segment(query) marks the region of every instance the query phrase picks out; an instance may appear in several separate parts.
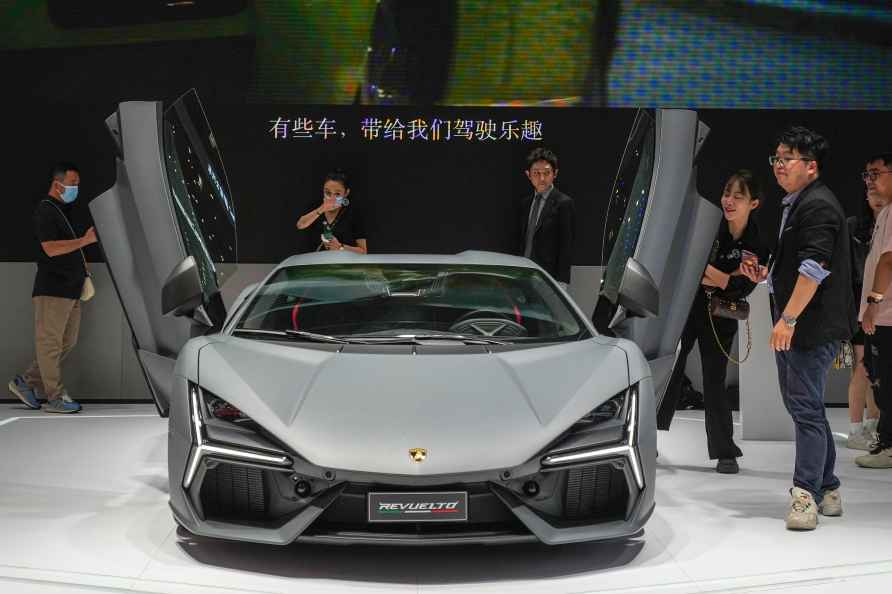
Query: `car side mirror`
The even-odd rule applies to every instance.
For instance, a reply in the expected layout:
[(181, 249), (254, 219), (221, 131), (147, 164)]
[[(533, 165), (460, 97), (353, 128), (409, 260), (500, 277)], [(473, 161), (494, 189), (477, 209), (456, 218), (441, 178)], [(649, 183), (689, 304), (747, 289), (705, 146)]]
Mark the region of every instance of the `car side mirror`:
[(643, 317), (655, 317), (659, 315), (659, 291), (653, 279), (647, 269), (633, 258), (629, 257), (624, 269), (618, 292), (617, 304), (623, 307), (634, 316)]
[(188, 256), (177, 265), (169, 275), (162, 288), (162, 315), (167, 315), (192, 317), (203, 303), (203, 292), (198, 268), (194, 257)]

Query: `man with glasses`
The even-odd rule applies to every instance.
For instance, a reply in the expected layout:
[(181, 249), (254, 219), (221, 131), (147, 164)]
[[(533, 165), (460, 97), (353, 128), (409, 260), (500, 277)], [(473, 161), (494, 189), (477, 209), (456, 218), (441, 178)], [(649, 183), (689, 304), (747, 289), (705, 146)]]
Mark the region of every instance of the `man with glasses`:
[(834, 472), (836, 453), (832, 434), (826, 415), (823, 401), (827, 372), (838, 351), (840, 341), (851, 339), (854, 329), (854, 300), (851, 281), (850, 247), (845, 215), (838, 200), (819, 177), (830, 144), (819, 134), (799, 126), (787, 129), (778, 136), (774, 155), (768, 158), (777, 181), (787, 193), (782, 202), (784, 208), (776, 245), (767, 266), (742, 265), (742, 270), (752, 281), (768, 280), (774, 323), (769, 345), (775, 350), (781, 394), (785, 407), (794, 421), (796, 454), (790, 508), (786, 518), (786, 528), (793, 530), (813, 530), (817, 524), (817, 515), (838, 516), (842, 514), (839, 481)]
[(886, 298), (892, 281), (892, 224), (889, 219), (892, 196), (892, 153), (885, 153), (870, 159), (862, 176), (866, 184), (868, 195), (881, 197), (886, 205), (877, 215), (869, 253), (865, 262), (864, 277), (859, 314), (865, 334), (865, 363), (872, 380), (876, 404), (881, 411), (877, 429), (877, 442), (869, 454), (859, 456), (855, 461), (860, 466), (870, 468), (892, 468), (892, 300)]
[(552, 151), (541, 147), (533, 150), (527, 157), (526, 175), (534, 189), (533, 193), (522, 201), (520, 229), (521, 255), (530, 258), (566, 287), (570, 281), (574, 225), (574, 206), (571, 198), (553, 186), (558, 173), (558, 158)]

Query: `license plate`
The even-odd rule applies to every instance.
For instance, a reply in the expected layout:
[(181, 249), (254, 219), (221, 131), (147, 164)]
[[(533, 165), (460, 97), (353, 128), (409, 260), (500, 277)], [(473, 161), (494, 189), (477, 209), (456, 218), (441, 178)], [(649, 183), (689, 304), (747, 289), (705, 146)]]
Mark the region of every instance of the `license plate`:
[(468, 517), (467, 508), (467, 492), (431, 492), (411, 493), (401, 492), (395, 493), (369, 492), (368, 497), (368, 522), (422, 522), (467, 521)]

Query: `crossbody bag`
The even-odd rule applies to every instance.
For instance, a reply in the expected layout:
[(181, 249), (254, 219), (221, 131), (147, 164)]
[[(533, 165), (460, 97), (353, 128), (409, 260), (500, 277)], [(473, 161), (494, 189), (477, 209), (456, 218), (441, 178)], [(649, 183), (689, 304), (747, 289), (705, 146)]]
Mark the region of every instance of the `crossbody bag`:
[[(714, 291), (706, 291), (706, 300), (707, 316), (715, 338), (720, 350), (730, 362), (739, 365), (748, 360), (752, 347), (752, 337), (749, 317), (750, 309), (749, 304), (745, 299), (731, 300), (722, 298)], [(714, 322), (713, 317), (742, 321), (746, 322), (747, 341), (746, 354), (742, 359), (738, 360), (725, 351), (719, 338)]]

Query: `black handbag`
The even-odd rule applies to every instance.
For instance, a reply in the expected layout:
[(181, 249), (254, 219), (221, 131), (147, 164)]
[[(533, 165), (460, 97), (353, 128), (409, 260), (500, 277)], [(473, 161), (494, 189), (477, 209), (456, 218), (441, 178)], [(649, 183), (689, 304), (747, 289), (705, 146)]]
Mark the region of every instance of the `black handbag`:
[(714, 293), (707, 293), (708, 301), (708, 307), (710, 315), (716, 317), (736, 320), (740, 321), (747, 320), (749, 316), (750, 308), (749, 304), (745, 299), (733, 300), (724, 299)]
[[(745, 362), (750, 356), (752, 345), (752, 337), (750, 324), (748, 319), (750, 309), (749, 304), (745, 299), (735, 300), (723, 299), (713, 292), (706, 292), (706, 300), (709, 322), (718, 346), (721, 351), (730, 362), (739, 365)], [(747, 344), (745, 356), (739, 360), (732, 357), (730, 353), (726, 352), (720, 340), (713, 321), (713, 317), (723, 318), (746, 322)]]

